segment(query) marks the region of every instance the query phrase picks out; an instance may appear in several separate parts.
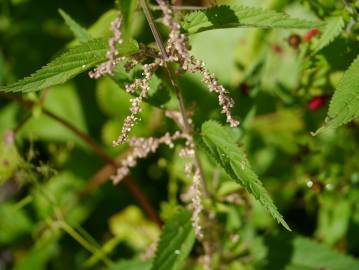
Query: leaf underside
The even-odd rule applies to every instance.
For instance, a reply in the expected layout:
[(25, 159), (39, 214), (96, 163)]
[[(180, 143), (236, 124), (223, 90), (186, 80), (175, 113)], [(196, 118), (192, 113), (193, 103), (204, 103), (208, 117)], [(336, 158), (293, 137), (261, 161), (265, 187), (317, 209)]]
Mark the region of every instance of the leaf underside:
[(183, 29), (187, 32), (191, 34), (213, 29), (244, 27), (275, 28), (313, 28), (322, 26), (323, 24), (290, 17), (289, 15), (271, 10), (265, 10), (257, 8), (247, 7), (234, 4), (235, 5), (223, 5), (217, 6), (204, 10), (192, 12), (184, 17), (182, 24)]
[[(76, 47), (70, 49), (52, 61), (47, 65), (43, 67), (30, 76), (8, 86), (0, 86), (0, 92), (27, 92), (38, 91), (46, 88), (52, 86), (64, 83), (77, 75), (94, 67), (100, 63), (106, 61), (106, 53), (108, 49), (108, 43), (106, 39), (99, 38), (91, 40)], [(138, 43), (134, 40), (126, 40), (117, 48), (120, 56), (132, 54), (138, 51)]]
[(201, 139), (199, 139), (200, 144), (207, 154), (217, 162), (227, 173), (231, 178), (240, 184), (259, 201), (262, 205), (273, 217), (276, 220), (283, 225), (286, 229), (290, 231), (290, 228), (284, 220), (282, 216), (278, 211), (272, 200), (255, 173), (251, 168), (249, 163), (242, 149), (238, 147), (234, 138), (229, 130), (214, 121), (207, 121), (202, 126)]
[(330, 103), (329, 109), (325, 123), (324, 127), (323, 127), (316, 132), (318, 132), (328, 128), (337, 128), (349, 122), (355, 118), (359, 116), (359, 54), (346, 72), (336, 88), (334, 95)]
[(192, 226), (191, 217), (192, 215), (190, 211), (180, 208), (176, 213), (166, 224), (162, 232), (161, 236), (151, 270), (177, 270), (181, 269), (187, 257), (192, 249), (195, 239), (195, 235)]

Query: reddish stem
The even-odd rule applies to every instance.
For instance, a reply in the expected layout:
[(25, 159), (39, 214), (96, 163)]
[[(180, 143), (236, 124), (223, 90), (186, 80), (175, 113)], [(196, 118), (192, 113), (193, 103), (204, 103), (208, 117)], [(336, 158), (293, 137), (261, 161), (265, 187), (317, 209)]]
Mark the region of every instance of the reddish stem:
[[(106, 153), (93, 139), (83, 132), (66, 120), (43, 107), (42, 112), (49, 117), (58, 122), (71, 131), (76, 135), (84, 142), (104, 161), (110, 165), (114, 170), (118, 167), (116, 163), (111, 156)], [(154, 209), (143, 192), (141, 190), (139, 186), (128, 178), (126, 178), (122, 181), (138, 203), (143, 209), (151, 220), (158, 224), (160, 227), (162, 224), (162, 222)], [(9, 99), (14, 100), (22, 104), (31, 109), (36, 103), (21, 98), (23, 97), (0, 93), (0, 95)]]

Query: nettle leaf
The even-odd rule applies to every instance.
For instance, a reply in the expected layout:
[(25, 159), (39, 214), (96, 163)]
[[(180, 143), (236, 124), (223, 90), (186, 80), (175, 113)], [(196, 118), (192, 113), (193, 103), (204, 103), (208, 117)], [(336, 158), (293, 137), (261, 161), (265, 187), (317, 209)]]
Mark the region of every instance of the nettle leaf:
[(223, 5), (215, 6), (205, 10), (193, 12), (185, 16), (182, 23), (182, 26), (185, 31), (191, 34), (213, 29), (244, 27), (276, 28), (313, 28), (322, 26), (322, 23), (318, 23), (290, 17), (289, 15), (271, 10), (266, 10), (233, 4), (234, 5)]
[(330, 103), (329, 110), (325, 122), (324, 126), (317, 131), (317, 133), (324, 129), (331, 128), (336, 128), (349, 122), (355, 118), (359, 116), (359, 54), (346, 72), (336, 88), (334, 95)]
[(295, 236), (284, 233), (274, 236), (265, 237), (265, 241), (267, 252), (267, 256), (265, 259), (266, 264), (260, 269), (271, 270), (285, 269), (286, 270), (314, 270), (325, 269), (330, 270), (359, 269), (359, 261), (349, 256), (337, 252), (330, 249), (326, 246), (310, 239), (300, 236)]
[(60, 14), (69, 28), (70, 28), (76, 38), (82, 43), (84, 43), (94, 38), (88, 33), (86, 29), (85, 29), (73, 19), (64, 11), (61, 9), (60, 9), (58, 10)]
[[(170, 100), (170, 94), (168, 90), (162, 86), (158, 77), (155, 75), (151, 82), (151, 89), (148, 97), (144, 99), (144, 101), (154, 106), (159, 107), (166, 103)], [(127, 72), (124, 67), (124, 63), (119, 63), (116, 67), (114, 71), (114, 75), (109, 77), (113, 80), (124, 90), (125, 89), (125, 85), (131, 83), (135, 79), (136, 75), (141, 74), (142, 70), (139, 65)], [(70, 28), (77, 39), (82, 43), (86, 42), (93, 39), (92, 35), (64, 12), (60, 8), (59, 12), (63, 17), (66, 23)], [(127, 26), (132, 18), (132, 14), (137, 6), (137, 0), (133, 0), (131, 1), (121, 1), (117, 3), (122, 11), (122, 14), (128, 14), (124, 19)], [(131, 95), (136, 97), (140, 95), (140, 91), (136, 91), (135, 93), (131, 93)]]
[(172, 218), (165, 224), (151, 269), (154, 270), (176, 270), (181, 269), (187, 257), (192, 249), (193, 245), (195, 241), (195, 235), (192, 226), (191, 217), (192, 215), (190, 211), (180, 208)]
[(315, 45), (314, 48), (314, 53), (316, 53), (328, 45), (338, 37), (342, 31), (344, 27), (344, 22), (343, 17), (339, 16), (337, 17), (333, 17), (328, 19), (325, 26), (324, 31), (319, 40)]
[(202, 125), (201, 138), (197, 138), (200, 145), (210, 157), (214, 159), (227, 173), (231, 178), (240, 184), (260, 202), (265, 209), (269, 211), (273, 218), (283, 225), (286, 229), (290, 231), (290, 228), (284, 220), (282, 216), (278, 211), (271, 198), (254, 172), (251, 168), (249, 163), (243, 151), (236, 143), (236, 141), (231, 132), (226, 128), (214, 121), (207, 121)]
[[(8, 86), (0, 86), (0, 92), (28, 92), (37, 91), (55, 85), (64, 83), (79, 74), (93, 67), (102, 62), (106, 61), (106, 53), (108, 49), (108, 43), (106, 39), (95, 39), (70, 49), (52, 61), (47, 65), (43, 67), (30, 76)], [(139, 47), (135, 40), (129, 39), (131, 40), (125, 40), (122, 44), (118, 45), (118, 51), (120, 56), (133, 54), (138, 51)]]

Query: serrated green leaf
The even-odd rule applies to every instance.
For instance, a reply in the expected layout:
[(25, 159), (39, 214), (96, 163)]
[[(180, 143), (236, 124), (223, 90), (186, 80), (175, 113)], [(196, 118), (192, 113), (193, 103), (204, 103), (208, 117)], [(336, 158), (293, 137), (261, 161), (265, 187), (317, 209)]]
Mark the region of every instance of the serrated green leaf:
[(180, 269), (183, 265), (193, 246), (195, 239), (195, 235), (192, 227), (191, 216), (192, 216), (190, 211), (183, 209), (179, 209), (176, 213), (166, 224), (163, 230), (153, 263), (151, 270), (176, 270)]
[(330, 103), (329, 109), (325, 123), (324, 127), (320, 128), (317, 133), (325, 129), (330, 128), (336, 128), (349, 122), (355, 118), (359, 116), (359, 56), (359, 54), (347, 71), (345, 73), (342, 79), (336, 88), (334, 95)]
[(290, 228), (284, 220), (282, 216), (278, 211), (272, 200), (255, 173), (251, 168), (249, 163), (242, 149), (237, 146), (235, 139), (229, 130), (214, 121), (207, 121), (202, 125), (201, 138), (199, 140), (200, 144), (208, 155), (216, 161), (227, 173), (231, 178), (240, 184), (259, 201), (262, 205), (273, 217), (276, 220), (283, 225), (286, 229), (290, 231)]
[(82, 43), (84, 43), (92, 39), (92, 36), (80, 25), (73, 19), (67, 13), (61, 9), (58, 10), (60, 14), (69, 28), (70, 28), (76, 38)]
[[(29, 92), (36, 91), (59, 84), (65, 83), (66, 81), (106, 60), (106, 53), (108, 49), (108, 43), (106, 39), (94, 39), (69, 50), (30, 76), (8, 86), (0, 86), (0, 92)], [(118, 49), (119, 55), (128, 55), (138, 51), (138, 43), (134, 40), (126, 40), (120, 45), (118, 45)]]
[(293, 237), (292, 235), (284, 234), (280, 234), (274, 237), (272, 236), (264, 238), (268, 248), (269, 249), (265, 261), (268, 263), (261, 269), (270, 270), (276, 270), (280, 269), (287, 270), (317, 270), (321, 269), (336, 270), (344, 270), (359, 269), (359, 261), (349, 256), (344, 255), (330, 249), (326, 246), (304, 237), (298, 236)]
[(319, 27), (323, 24), (290, 17), (286, 14), (273, 11), (241, 6), (241, 5), (232, 4), (230, 5), (219, 5), (205, 10), (193, 12), (185, 16), (182, 23), (182, 26), (185, 31), (191, 34), (213, 29), (244, 27), (275, 28), (308, 28)]
[(314, 53), (316, 53), (328, 45), (333, 41), (335, 40), (335, 38), (339, 36), (344, 27), (344, 22), (343, 17), (339, 16), (337, 17), (333, 17), (327, 20), (326, 25), (324, 29), (324, 31), (319, 40), (315, 45), (314, 48)]

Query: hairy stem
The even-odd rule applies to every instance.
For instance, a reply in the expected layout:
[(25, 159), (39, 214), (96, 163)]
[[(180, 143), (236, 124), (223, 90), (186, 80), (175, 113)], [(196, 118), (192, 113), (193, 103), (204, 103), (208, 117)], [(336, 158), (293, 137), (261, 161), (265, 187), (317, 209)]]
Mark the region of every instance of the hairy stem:
[[(171, 84), (175, 91), (179, 104), (180, 110), (183, 120), (185, 128), (186, 133), (192, 134), (192, 129), (190, 124), (188, 118), (186, 111), (183, 97), (178, 83), (176, 79), (175, 73), (172, 67), (166, 60), (169, 58), (167, 53), (165, 47), (155, 23), (148, 4), (147, 0), (140, 0), (140, 2), (146, 18), (158, 47), (159, 47), (162, 57), (165, 61), (165, 69), (170, 80)], [(199, 158), (198, 151), (195, 146), (195, 163), (198, 168), (200, 172), (203, 189), (205, 195), (210, 198), (211, 196), (206, 183), (202, 167)]]
[[(109, 155), (89, 136), (80, 130), (65, 119), (46, 109), (47, 108), (42, 108), (42, 112), (49, 117), (58, 122), (71, 131), (85, 143), (105, 162), (109, 164), (112, 168), (116, 169), (118, 166), (115, 160)], [(133, 196), (137, 202), (143, 209), (151, 220), (158, 224), (161, 227), (162, 223), (156, 212), (147, 198), (138, 185), (127, 177), (123, 182), (127, 188)], [(4, 93), (0, 93), (0, 95), (8, 99), (14, 100), (22, 104), (26, 107), (31, 109), (32, 107), (36, 105), (34, 102), (26, 100), (19, 96), (12, 95)]]

